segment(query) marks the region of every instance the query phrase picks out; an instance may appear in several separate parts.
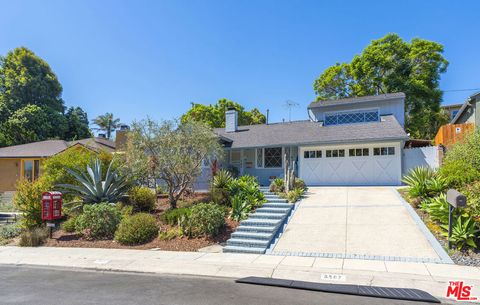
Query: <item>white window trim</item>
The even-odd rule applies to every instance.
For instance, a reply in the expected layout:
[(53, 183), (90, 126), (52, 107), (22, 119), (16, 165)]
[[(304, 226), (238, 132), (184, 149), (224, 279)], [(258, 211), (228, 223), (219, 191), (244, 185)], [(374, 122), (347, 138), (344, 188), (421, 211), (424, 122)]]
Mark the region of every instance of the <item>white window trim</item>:
[[(323, 121), (325, 125), (326, 126), (330, 126), (325, 124), (327, 115), (338, 114), (347, 113), (362, 112), (377, 111), (378, 115), (378, 121), (376, 122), (380, 122), (381, 120), (380, 108), (379, 107), (375, 107), (373, 108), (363, 108), (346, 110), (330, 111), (324, 112), (323, 115)], [(353, 123), (343, 124), (341, 125), (355, 124), (359, 124), (372, 123), (370, 122), (356, 122), (358, 123)], [(334, 125), (329, 125), (332, 126)]]
[[(281, 147), (282, 153), (281, 152), (282, 161), (281, 159), (282, 166), (280, 167), (265, 167), (265, 148), (278, 148), (278, 146), (271, 146), (273, 147), (268, 147), (256, 148), (255, 151), (255, 168), (258, 169), (282, 169), (284, 164), (283, 163), (284, 153), (285, 155), (284, 147)], [(262, 167), (258, 167), (257, 157), (258, 159), (257, 149), (261, 149), (262, 151)]]

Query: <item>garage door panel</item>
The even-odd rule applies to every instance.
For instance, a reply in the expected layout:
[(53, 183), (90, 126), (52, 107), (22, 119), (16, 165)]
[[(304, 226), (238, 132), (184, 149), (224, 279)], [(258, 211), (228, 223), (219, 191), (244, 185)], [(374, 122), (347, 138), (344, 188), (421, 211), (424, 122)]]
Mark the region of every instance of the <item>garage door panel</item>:
[[(379, 147), (379, 145), (367, 145), (347, 147), (305, 147), (301, 148), (300, 160), (299, 164), (300, 168), (300, 177), (305, 181), (307, 185), (396, 185), (400, 184), (401, 168), (400, 145), (392, 143), (385, 146), (395, 147), (395, 155), (387, 155), (377, 156), (373, 155), (373, 147)], [(369, 156), (356, 156), (352, 157), (348, 155), (348, 148), (369, 148)], [(346, 153), (345, 157), (336, 157), (326, 158), (325, 149), (345, 149)], [(320, 150), (324, 151), (322, 158), (304, 158), (303, 150)]]

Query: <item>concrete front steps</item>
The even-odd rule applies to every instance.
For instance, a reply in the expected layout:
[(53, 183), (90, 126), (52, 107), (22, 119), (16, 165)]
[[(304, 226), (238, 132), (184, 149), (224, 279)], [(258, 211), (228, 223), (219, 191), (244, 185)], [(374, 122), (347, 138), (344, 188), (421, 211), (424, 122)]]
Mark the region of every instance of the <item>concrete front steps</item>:
[(249, 218), (240, 222), (240, 224), (227, 242), (227, 245), (223, 248), (223, 252), (242, 253), (264, 254), (274, 239), (278, 231), (292, 210), (294, 205), (288, 203), (286, 199), (282, 199), (273, 193), (269, 192), (268, 188), (261, 188), (267, 201), (253, 213), (249, 215)]

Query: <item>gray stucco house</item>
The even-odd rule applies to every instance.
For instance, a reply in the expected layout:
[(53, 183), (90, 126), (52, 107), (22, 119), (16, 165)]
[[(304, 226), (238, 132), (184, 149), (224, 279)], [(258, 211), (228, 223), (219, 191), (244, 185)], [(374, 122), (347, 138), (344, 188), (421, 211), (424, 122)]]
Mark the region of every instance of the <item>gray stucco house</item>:
[(262, 185), (268, 185), (273, 178), (283, 177), (285, 156), (295, 164), (295, 173), (309, 185), (400, 185), (402, 174), (402, 158), (404, 143), (409, 137), (404, 130), (404, 102), (405, 96), (402, 92), (364, 97), (312, 102), (308, 107), (309, 120), (244, 126), (238, 126), (236, 110), (226, 110), (226, 127), (213, 130), (225, 145), (226, 157), (220, 166), (225, 167), (236, 167), (240, 174), (256, 175)]
[(473, 123), (477, 126), (480, 126), (480, 92), (477, 92), (469, 97), (462, 105), (450, 123), (455, 124)]

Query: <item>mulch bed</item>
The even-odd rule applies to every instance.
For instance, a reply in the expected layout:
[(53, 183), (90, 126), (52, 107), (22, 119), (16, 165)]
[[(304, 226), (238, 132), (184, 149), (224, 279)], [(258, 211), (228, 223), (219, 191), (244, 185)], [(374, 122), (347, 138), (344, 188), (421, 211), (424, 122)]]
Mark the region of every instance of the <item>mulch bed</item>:
[[(452, 250), (447, 250), (447, 252), (455, 264), (469, 266), (480, 267), (480, 249), (460, 250), (450, 249)], [(419, 216), (442, 246), (446, 250), (448, 246), (448, 242), (446, 237), (442, 234), (438, 225), (430, 220), (428, 214), (411, 203), (405, 191), (403, 190), (399, 190), (400, 195), (411, 205)]]
[[(218, 235), (212, 238), (204, 237), (193, 238), (183, 237), (179, 237), (169, 240), (161, 240), (157, 238), (146, 244), (134, 246), (128, 246), (122, 245), (112, 240), (95, 240), (93, 241), (84, 239), (79, 235), (75, 233), (68, 233), (62, 230), (58, 230), (53, 233), (53, 238), (46, 241), (45, 246), (60, 247), (104, 248), (135, 249), (158, 249), (170, 251), (195, 251), (208, 246), (225, 243), (230, 237), (239, 223), (226, 218), (226, 225), (221, 230)], [(202, 202), (209, 202), (210, 198), (208, 193), (195, 193), (184, 197), (177, 203), (178, 207), (190, 206), (195, 203)], [(168, 200), (164, 195), (158, 198), (156, 210), (153, 213), (159, 220), (161, 215), (170, 208)], [(171, 228), (170, 226), (160, 223), (161, 231), (164, 232)]]
[[(75, 233), (68, 233), (61, 230), (58, 230), (53, 233), (53, 238), (48, 240), (44, 245), (54, 247), (71, 247), (94, 248), (108, 248), (131, 249), (142, 249), (144, 250), (157, 248), (162, 250), (173, 251), (197, 251), (202, 248), (213, 245), (225, 243), (238, 225), (238, 222), (235, 222), (229, 219), (226, 219), (226, 226), (222, 229), (218, 235), (213, 238), (209, 238), (203, 237), (195, 238), (181, 237), (170, 240), (161, 240), (157, 238), (150, 242), (149, 243), (135, 246), (128, 246), (122, 245), (112, 240), (96, 240), (92, 241), (83, 239), (82, 237)], [(162, 231), (166, 230), (169, 227), (162, 225)]]

